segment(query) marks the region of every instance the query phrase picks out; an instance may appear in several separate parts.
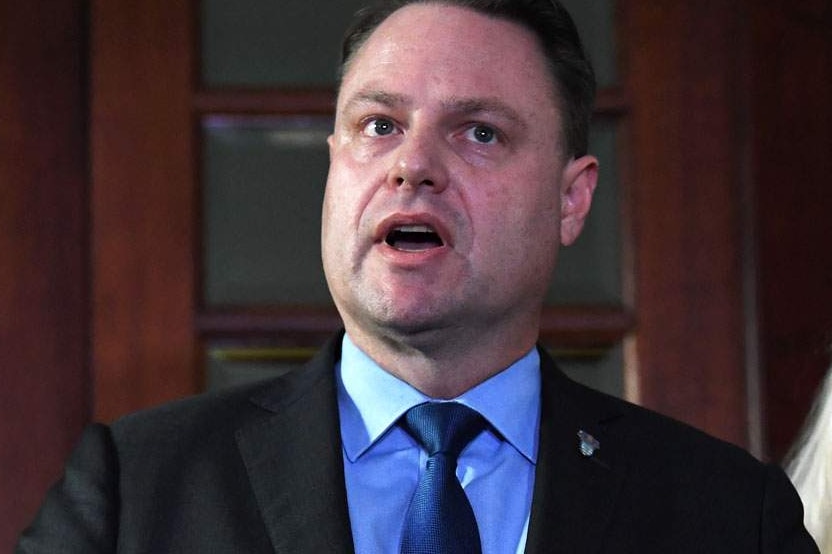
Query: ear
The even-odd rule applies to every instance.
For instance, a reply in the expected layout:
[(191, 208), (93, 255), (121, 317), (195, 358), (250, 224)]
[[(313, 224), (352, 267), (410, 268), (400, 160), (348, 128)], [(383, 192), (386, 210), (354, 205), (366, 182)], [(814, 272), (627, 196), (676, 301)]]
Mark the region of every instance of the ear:
[(561, 217), (560, 224), (561, 244), (570, 245), (577, 239), (583, 228), (585, 220), (589, 212), (598, 177), (598, 161), (595, 157), (587, 155), (570, 160), (563, 169), (561, 188)]

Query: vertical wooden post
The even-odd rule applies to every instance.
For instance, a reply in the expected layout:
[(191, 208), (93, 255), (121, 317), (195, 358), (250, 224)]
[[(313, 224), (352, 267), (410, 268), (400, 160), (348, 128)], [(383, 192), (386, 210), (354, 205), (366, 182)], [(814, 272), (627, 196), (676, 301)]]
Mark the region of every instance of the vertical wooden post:
[(127, 0), (92, 1), (91, 87), (92, 91), (91, 115), (93, 335), (92, 359), (95, 385), (94, 417), (106, 421), (130, 411), (196, 392), (199, 387), (195, 369), (196, 341), (193, 324), (195, 296), (196, 209), (194, 135), (191, 107), (193, 84), (193, 28), (195, 18), (189, 1), (150, 0), (139, 2)]
[(682, 2), (650, 2), (622, 0), (626, 79), (631, 99), (631, 205), (634, 231), (635, 273), (633, 281), (637, 310), (635, 386), (642, 404), (682, 420), (739, 445), (748, 445), (745, 377), (741, 210), (742, 187), (740, 165), (742, 149), (739, 133), (737, 55), (738, 12), (734, 1)]
[(18, 533), (30, 522), (48, 486), (58, 478), (63, 462), (89, 416), (88, 338), (86, 249), (86, 155), (83, 88), (84, 24), (83, 2), (79, 0), (44, 1), (0, 2), (0, 193), (0, 552), (11, 552)]

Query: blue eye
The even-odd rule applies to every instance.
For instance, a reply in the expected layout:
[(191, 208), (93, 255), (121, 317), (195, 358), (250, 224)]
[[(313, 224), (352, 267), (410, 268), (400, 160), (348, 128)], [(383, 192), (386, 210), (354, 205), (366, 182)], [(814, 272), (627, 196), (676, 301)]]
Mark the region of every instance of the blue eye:
[(493, 128), (483, 125), (476, 125), (469, 130), (466, 134), (473, 141), (483, 144), (491, 144), (497, 139), (497, 133)]
[(395, 126), (391, 120), (380, 118), (369, 120), (365, 128), (365, 132), (370, 136), (384, 136), (392, 134), (395, 130)]

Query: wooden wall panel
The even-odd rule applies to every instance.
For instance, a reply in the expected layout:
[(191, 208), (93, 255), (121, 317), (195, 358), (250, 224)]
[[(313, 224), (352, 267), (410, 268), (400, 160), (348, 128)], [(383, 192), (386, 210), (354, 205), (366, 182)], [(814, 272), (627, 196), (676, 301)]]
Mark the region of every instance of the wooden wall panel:
[(49, 484), (57, 478), (65, 458), (89, 416), (88, 374), (86, 365), (88, 332), (86, 263), (85, 148), (82, 69), (83, 53), (82, 2), (73, 0), (50, 1), (0, 2), (0, 552), (11, 552), (16, 536), (31, 520)]
[(623, 0), (621, 6), (626, 81), (632, 104), (630, 124), (631, 175), (629, 200), (633, 223), (634, 267), (633, 285), (636, 305), (635, 369), (628, 372), (628, 388), (639, 402), (737, 444), (748, 446), (742, 283), (741, 175), (739, 161), (742, 153), (738, 130), (737, 17), (733, 1), (686, 2)]
[(830, 361), (829, 348), (832, 343), (832, 0), (773, 1), (751, 3), (752, 63), (750, 67), (753, 126), (753, 177), (756, 185), (759, 271), (760, 355), (763, 379), (768, 449), (773, 459), (780, 459), (786, 453), (808, 411), (818, 385)]
[(125, 0), (92, 1), (91, 103), (93, 324), (94, 338), (92, 357), (95, 382), (95, 418), (107, 421), (130, 411), (196, 392), (200, 385), (195, 369), (194, 294), (196, 208), (195, 173), (191, 111), (194, 12), (189, 1), (148, 0), (140, 2)]

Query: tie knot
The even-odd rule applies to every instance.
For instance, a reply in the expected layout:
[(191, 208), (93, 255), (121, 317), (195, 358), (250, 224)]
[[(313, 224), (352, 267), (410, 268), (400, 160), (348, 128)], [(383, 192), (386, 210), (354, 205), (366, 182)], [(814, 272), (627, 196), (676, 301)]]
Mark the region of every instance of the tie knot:
[(448, 454), (456, 458), (469, 442), (485, 429), (486, 421), (477, 411), (455, 402), (446, 403), (426, 403), (415, 406), (406, 413), (402, 421), (403, 428), (418, 442), (422, 445), (429, 455), (433, 456), (440, 452)]

